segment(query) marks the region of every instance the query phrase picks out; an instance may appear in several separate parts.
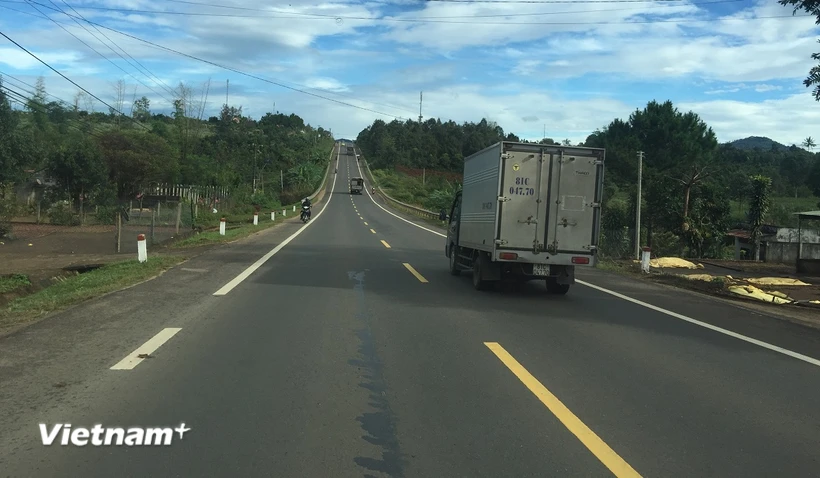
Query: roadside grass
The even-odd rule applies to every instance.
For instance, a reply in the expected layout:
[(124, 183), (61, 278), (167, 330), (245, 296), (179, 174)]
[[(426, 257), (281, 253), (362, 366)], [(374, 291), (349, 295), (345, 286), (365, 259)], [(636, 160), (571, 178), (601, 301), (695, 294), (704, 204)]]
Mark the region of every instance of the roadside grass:
[(399, 201), (436, 212), (443, 208), (449, 211), (457, 189), (457, 184), (440, 177), (433, 176), (423, 181), (421, 178), (411, 177), (400, 172), (378, 169), (372, 171), (376, 183), (388, 194), (393, 198)]
[(14, 300), (0, 310), (0, 326), (14, 325), (47, 313), (59, 310), (92, 298), (128, 287), (151, 278), (183, 261), (183, 256), (154, 256), (144, 263), (140, 263), (135, 260), (122, 261), (105, 265), (98, 269), (68, 277), (52, 285), (34, 293)]
[(292, 217), (283, 218), (279, 217), (273, 221), (268, 220), (263, 222), (260, 217), (259, 225), (247, 224), (226, 226), (226, 232), (224, 236), (220, 235), (218, 230), (210, 231), (205, 231), (175, 242), (169, 245), (169, 248), (174, 249), (197, 247), (208, 245), (228, 243), (251, 235), (255, 233), (284, 223)]
[(7, 276), (0, 276), (0, 294), (8, 293), (31, 285), (31, 283), (26, 275), (20, 274), (14, 274)]

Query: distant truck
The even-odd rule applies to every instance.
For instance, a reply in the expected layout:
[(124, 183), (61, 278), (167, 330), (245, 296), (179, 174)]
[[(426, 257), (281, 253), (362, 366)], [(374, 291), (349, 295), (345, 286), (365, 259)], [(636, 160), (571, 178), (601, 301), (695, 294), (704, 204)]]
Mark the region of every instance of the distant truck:
[(445, 253), (449, 259), (452, 276), (471, 269), (474, 288), (482, 291), (496, 281), (524, 282), (535, 279), (545, 280), (547, 292), (565, 295), (575, 280), (575, 266), (593, 267), (597, 264), (602, 202), (605, 149), (508, 142), (497, 143), (464, 159), (463, 188), (456, 196), (450, 211)]
[(351, 156), (355, 155), (355, 148), (352, 146), (347, 146), (347, 155), (351, 155)]
[(364, 179), (355, 177), (350, 179), (350, 194), (362, 194), (364, 187)]

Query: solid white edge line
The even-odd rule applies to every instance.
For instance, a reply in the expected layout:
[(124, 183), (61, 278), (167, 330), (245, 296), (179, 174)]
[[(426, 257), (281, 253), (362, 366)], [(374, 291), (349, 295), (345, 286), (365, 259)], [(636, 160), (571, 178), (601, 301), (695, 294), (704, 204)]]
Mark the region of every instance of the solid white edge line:
[[(589, 287), (644, 307), (667, 315), (708, 329), (764, 348), (772, 351), (780, 353), (816, 366), (820, 366), (820, 360), (765, 342), (716, 326), (668, 310), (630, 297), (625, 295), (587, 282), (576, 279), (576, 283)], [(376, 202), (367, 190), (365, 190), (373, 203), (381, 209), (391, 215), (403, 221), (419, 228), (438, 235), (442, 237), (446, 237), (446, 235), (421, 226), (405, 219), (387, 210)], [(359, 173), (363, 178), (361, 169), (357, 160), (357, 166), (359, 169)]]
[[(335, 188), (336, 180), (339, 175), (335, 175), (328, 198), (321, 211), (293, 234), (283, 241), (270, 251), (213, 294), (215, 296), (224, 296), (246, 279), (263, 265), (268, 260), (315, 222), (327, 209), (332, 199)], [(340, 150), (337, 154), (337, 162), (339, 158)]]
[(134, 368), (145, 359), (137, 356), (144, 354), (151, 354), (181, 330), (181, 328), (165, 328), (115, 365), (110, 368), (110, 370), (130, 370)]
[(777, 346), (707, 323), (692, 318), (642, 301), (608, 289), (583, 281), (576, 279), (576, 282), (586, 286), (616, 297), (670, 316), (729, 336), (791, 357), (811, 364), (816, 366), (820, 366), (820, 360)]
[[(375, 205), (387, 213), (407, 223), (431, 233), (436, 234), (442, 237), (446, 237), (446, 235), (419, 225), (413, 222), (403, 218), (389, 211), (376, 202), (371, 195), (369, 191), (365, 187), (365, 191), (368, 196)], [(362, 171), (358, 161), (356, 161), (357, 167), (359, 171), (359, 176), (363, 177)]]

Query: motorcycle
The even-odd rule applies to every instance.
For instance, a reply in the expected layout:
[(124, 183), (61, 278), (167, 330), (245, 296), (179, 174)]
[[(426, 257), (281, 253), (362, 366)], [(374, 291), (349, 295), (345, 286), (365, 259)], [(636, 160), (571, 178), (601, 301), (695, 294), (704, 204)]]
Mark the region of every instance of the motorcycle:
[(310, 219), (311, 213), (311, 207), (309, 206), (302, 206), (301, 217), (300, 215), (301, 220), (305, 223)]

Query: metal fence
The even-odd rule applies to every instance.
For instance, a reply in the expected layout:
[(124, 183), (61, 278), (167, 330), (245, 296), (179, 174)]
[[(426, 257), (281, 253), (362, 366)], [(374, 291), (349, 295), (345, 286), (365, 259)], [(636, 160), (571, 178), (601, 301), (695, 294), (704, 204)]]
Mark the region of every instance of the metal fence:
[(623, 227), (619, 228), (602, 229), (599, 240), (599, 253), (601, 258), (617, 260), (635, 258), (634, 239), (635, 228)]

